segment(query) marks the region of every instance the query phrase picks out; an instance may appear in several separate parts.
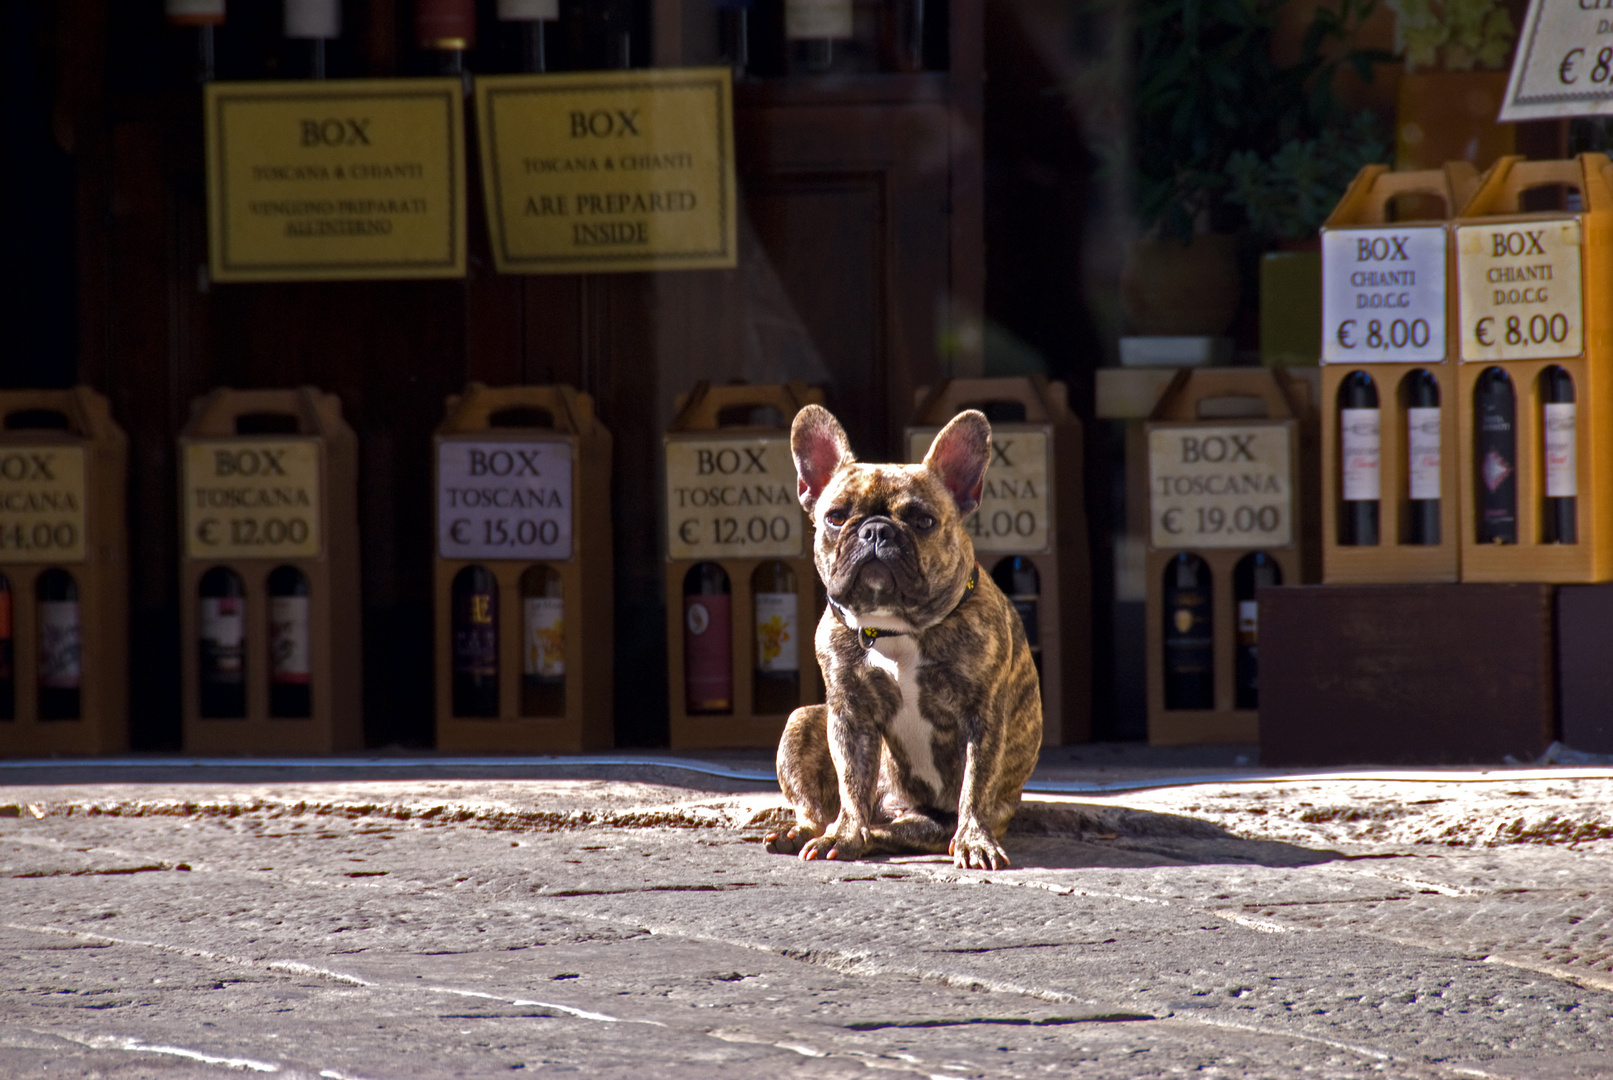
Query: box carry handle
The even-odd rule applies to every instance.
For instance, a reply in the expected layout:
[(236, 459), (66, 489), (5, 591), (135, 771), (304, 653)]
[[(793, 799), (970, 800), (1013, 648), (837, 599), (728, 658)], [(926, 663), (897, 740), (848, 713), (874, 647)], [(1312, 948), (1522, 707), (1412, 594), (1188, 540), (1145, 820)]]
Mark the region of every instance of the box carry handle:
[(1296, 419), (1307, 413), (1306, 400), (1292, 384), (1292, 377), (1275, 370), (1182, 368), (1162, 394), (1148, 421), (1198, 421), (1202, 419), (1198, 412), (1200, 402), (1211, 399), (1235, 397), (1258, 398), (1266, 405), (1266, 419)]
[(447, 400), (448, 417), (442, 428), (443, 433), (463, 433), (491, 429), (491, 417), (508, 408), (530, 407), (544, 410), (552, 417), (555, 431), (568, 434), (585, 435), (591, 432), (595, 423), (590, 399), (570, 386), (562, 384), (539, 386), (522, 385), (492, 388), (472, 381), (461, 395), (451, 395)]
[(333, 409), (335, 418), (340, 416), (339, 399), (312, 386), (303, 386), (298, 388), (242, 390), (218, 388), (192, 402), (192, 417), (183, 434), (190, 437), (211, 438), (226, 438), (238, 436), (236, 423), (241, 417), (256, 414), (284, 414), (297, 418), (297, 437), (331, 435), (322, 409)]
[[(37, 389), (0, 391), (0, 438), (32, 441), (41, 438), (73, 437), (94, 438), (112, 435), (121, 438), (121, 432), (112, 421), (108, 401), (88, 386), (79, 385), (69, 389)], [(40, 419), (54, 413), (65, 420), (65, 426), (50, 424), (23, 424), (17, 427), (10, 426), (11, 418), (26, 419), (31, 414)]]
[(681, 394), (675, 402), (677, 413), (669, 429), (669, 433), (715, 430), (719, 428), (719, 416), (723, 410), (734, 407), (775, 407), (781, 412), (786, 430), (798, 411), (806, 405), (823, 403), (823, 392), (795, 380), (786, 384), (736, 384), (713, 386), (707, 381), (700, 381), (686, 396)]
[(1521, 197), (1528, 191), (1551, 185), (1563, 185), (1580, 191), (1586, 212), (1613, 209), (1613, 177), (1609, 176), (1607, 156), (1599, 153), (1584, 153), (1575, 158), (1549, 161), (1528, 161), (1521, 155), (1510, 155), (1500, 158), (1486, 174), (1481, 187), (1462, 216), (1479, 216), (1521, 213)]
[(1448, 163), (1441, 169), (1393, 172), (1384, 164), (1365, 165), (1354, 179), (1324, 225), (1328, 228), (1341, 228), (1359, 224), (1382, 224), (1388, 222), (1388, 209), (1394, 199), (1406, 195), (1426, 195), (1440, 198), (1445, 208), (1445, 219), (1455, 217), (1478, 189), (1480, 182), (1479, 174), (1470, 162), (1458, 161)]
[(913, 423), (926, 426), (943, 425), (964, 409), (992, 402), (1011, 402), (1024, 405), (1026, 423), (1050, 423), (1066, 419), (1068, 411), (1066, 388), (1062, 382), (1051, 382), (1040, 374), (1026, 377), (1010, 377), (946, 380), (933, 389), (922, 391)]

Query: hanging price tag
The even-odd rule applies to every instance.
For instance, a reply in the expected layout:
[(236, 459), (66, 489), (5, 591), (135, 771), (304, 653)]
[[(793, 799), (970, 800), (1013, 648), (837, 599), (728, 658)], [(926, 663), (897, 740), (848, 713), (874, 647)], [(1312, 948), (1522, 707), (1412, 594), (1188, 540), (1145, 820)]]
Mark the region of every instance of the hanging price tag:
[(1443, 361), (1445, 354), (1446, 289), (1446, 232), (1441, 226), (1390, 230), (1327, 230), (1322, 233), (1323, 275), (1323, 361), (1333, 363)]
[(1499, 121), (1509, 122), (1613, 113), (1613, 12), (1596, 2), (1548, 3), (1543, 0), (1531, 0), (1523, 25)]
[(1575, 218), (1463, 226), (1457, 230), (1459, 301), (1462, 339), (1461, 358), (1464, 362), (1575, 357), (1583, 353), (1583, 326), (1580, 222)]

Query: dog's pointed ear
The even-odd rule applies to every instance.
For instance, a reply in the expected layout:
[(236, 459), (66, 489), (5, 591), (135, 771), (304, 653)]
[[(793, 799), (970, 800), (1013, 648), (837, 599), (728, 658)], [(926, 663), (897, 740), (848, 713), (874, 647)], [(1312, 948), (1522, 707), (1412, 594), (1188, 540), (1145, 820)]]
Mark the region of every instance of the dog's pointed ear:
[(791, 447), (798, 475), (798, 497), (805, 510), (810, 516), (819, 497), (839, 466), (856, 461), (850, 448), (849, 441), (842, 427), (829, 411), (816, 404), (808, 404), (797, 413), (791, 430)]
[(978, 508), (982, 494), (984, 478), (990, 457), (991, 431), (989, 422), (983, 413), (976, 410), (967, 410), (957, 415), (936, 435), (923, 463), (938, 475), (953, 497), (961, 516), (966, 517)]

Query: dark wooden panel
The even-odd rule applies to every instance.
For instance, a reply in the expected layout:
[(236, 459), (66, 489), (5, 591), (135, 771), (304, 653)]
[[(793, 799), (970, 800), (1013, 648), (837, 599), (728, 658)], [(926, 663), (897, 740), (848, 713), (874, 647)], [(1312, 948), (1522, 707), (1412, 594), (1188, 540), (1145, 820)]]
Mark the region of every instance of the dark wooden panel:
[(1260, 589), (1260, 740), (1262, 765), (1426, 764), (1498, 763), (1508, 753), (1528, 761), (1542, 752), (1554, 736), (1556, 696), (1554, 586), (1534, 584), (1453, 584), (1449, 585), (1303, 586)]
[(1613, 753), (1613, 661), (1613, 585), (1560, 586), (1558, 593), (1558, 664), (1561, 701), (1561, 739), (1573, 749), (1597, 753)]

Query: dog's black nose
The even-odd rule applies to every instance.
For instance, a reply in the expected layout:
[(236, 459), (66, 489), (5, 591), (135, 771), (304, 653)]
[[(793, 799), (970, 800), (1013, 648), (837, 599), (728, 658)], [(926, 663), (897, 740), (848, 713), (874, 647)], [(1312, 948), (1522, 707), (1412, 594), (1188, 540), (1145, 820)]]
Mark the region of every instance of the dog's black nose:
[(859, 538), (864, 542), (879, 545), (895, 542), (897, 536), (894, 525), (890, 522), (874, 519), (865, 523), (859, 533)]

